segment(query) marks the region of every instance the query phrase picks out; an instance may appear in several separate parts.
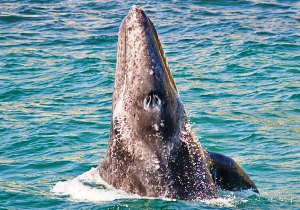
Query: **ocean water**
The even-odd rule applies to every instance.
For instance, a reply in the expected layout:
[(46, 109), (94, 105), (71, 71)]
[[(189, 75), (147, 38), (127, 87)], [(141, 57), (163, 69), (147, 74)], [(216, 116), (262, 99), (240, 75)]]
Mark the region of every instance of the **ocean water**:
[[(63, 0), (0, 0), (0, 209), (154, 209), (300, 209), (300, 2), (291, 0), (227, 0), (155, 1), (139, 1)], [(260, 190), (260, 196), (249, 192), (220, 192), (220, 198), (209, 201), (185, 201), (142, 197), (125, 193), (112, 188), (103, 182), (95, 170), (104, 157), (109, 137), (113, 85), (116, 60), (117, 36), (119, 25), (133, 4), (142, 7), (154, 23), (164, 48), (172, 72), (195, 133), (204, 148), (233, 157), (250, 176)]]

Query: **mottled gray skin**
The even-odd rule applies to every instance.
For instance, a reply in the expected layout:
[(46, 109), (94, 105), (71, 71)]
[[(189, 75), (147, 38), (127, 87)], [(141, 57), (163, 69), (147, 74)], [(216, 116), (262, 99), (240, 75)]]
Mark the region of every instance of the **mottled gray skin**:
[(211, 174), (212, 162), (208, 152), (204, 151), (192, 133), (185, 110), (178, 94), (176, 87), (155, 29), (152, 23), (142, 10), (134, 6), (122, 22), (119, 32), (117, 65), (113, 97), (110, 138), (106, 156), (99, 168), (99, 173), (104, 180), (116, 188), (129, 192), (145, 196), (174, 198), (188, 200), (217, 198), (215, 183)]

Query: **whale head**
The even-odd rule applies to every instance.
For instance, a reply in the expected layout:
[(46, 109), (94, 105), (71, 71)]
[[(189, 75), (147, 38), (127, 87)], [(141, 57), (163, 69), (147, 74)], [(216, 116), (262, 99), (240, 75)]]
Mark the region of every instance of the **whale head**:
[[(161, 133), (164, 137), (163, 141), (168, 141), (170, 137), (176, 133), (180, 119), (180, 109), (182, 109), (181, 103), (178, 97), (177, 89), (166, 60), (159, 38), (151, 20), (146, 16), (143, 10), (133, 6), (127, 16), (123, 21), (120, 27), (119, 34), (117, 60), (117, 65), (113, 98), (113, 121), (119, 124), (122, 117), (126, 116), (125, 120), (129, 120), (131, 126), (130, 131), (143, 138), (142, 141), (147, 141), (144, 136)], [(153, 140), (149, 139), (149, 144), (154, 144)], [(118, 128), (111, 131), (118, 132)]]

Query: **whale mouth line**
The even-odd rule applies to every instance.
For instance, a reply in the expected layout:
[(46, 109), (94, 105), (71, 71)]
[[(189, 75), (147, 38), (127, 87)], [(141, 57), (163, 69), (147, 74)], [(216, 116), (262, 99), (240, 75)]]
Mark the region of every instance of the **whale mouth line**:
[(164, 70), (166, 74), (167, 79), (170, 83), (172, 87), (175, 91), (177, 93), (178, 91), (173, 77), (167, 62), (165, 54), (163, 50), (162, 45), (158, 37), (157, 31), (156, 30), (151, 20), (148, 17), (148, 24), (151, 31), (152, 36), (155, 42), (155, 45), (159, 53), (159, 55), (163, 64)]

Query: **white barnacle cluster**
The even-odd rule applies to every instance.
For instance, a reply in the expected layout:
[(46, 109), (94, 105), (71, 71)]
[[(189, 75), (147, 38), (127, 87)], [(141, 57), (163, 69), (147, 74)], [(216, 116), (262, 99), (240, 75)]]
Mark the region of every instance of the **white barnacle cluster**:
[(131, 16), (126, 18), (127, 22), (127, 35), (128, 43), (134, 43), (138, 41), (139, 40), (138, 38), (142, 36), (140, 35), (144, 32), (143, 27), (139, 27), (141, 26), (139, 25), (141, 21), (140, 21), (142, 17), (139, 17), (140, 14), (137, 12), (133, 12), (138, 9), (136, 7), (132, 7), (131, 12), (127, 15)]
[(165, 126), (164, 121), (165, 120), (161, 120), (160, 125), (162, 127), (164, 127)]
[(158, 72), (158, 64), (156, 60), (155, 61), (155, 57), (157, 60), (157, 54), (153, 51), (152, 50), (150, 55), (151, 59), (151, 64), (152, 64), (149, 71), (150, 76), (154, 74), (156, 72)]
[(153, 160), (153, 165), (156, 170), (160, 169), (160, 167), (159, 163), (160, 163), (158, 159), (156, 158), (154, 159)]
[(159, 125), (155, 123), (154, 122), (153, 127), (155, 131), (159, 131)]
[[(154, 72), (151, 68), (151, 70), (149, 70), (149, 74), (151, 77), (154, 73)], [(153, 66), (152, 67), (153, 69)]]

